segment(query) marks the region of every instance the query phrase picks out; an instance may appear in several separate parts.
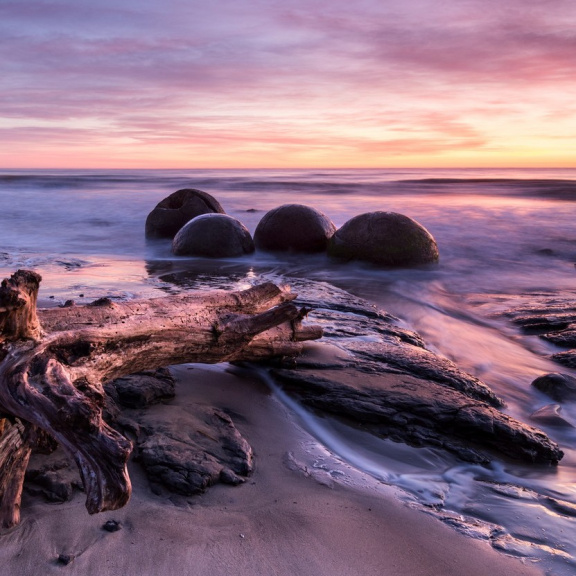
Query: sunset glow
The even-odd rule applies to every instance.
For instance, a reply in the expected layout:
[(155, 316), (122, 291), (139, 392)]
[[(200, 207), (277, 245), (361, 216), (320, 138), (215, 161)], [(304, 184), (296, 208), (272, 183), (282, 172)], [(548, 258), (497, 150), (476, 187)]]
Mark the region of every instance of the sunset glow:
[(131, 168), (417, 167), (576, 167), (576, 35), (576, 4), (571, 0), (449, 0), (440, 3), (431, 0), (285, 1), (179, 0), (63, 1), (0, 2), (0, 168)]

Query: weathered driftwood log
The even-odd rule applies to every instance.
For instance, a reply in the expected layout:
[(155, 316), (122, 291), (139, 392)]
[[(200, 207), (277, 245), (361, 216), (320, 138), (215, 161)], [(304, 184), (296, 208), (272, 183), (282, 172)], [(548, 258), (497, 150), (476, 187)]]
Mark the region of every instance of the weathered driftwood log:
[(0, 439), (0, 523), (6, 528), (18, 523), (23, 478), (31, 450), (47, 433), (71, 453), (79, 468), (86, 494), (86, 507), (90, 513), (120, 508), (128, 501), (131, 490), (126, 463), (132, 448), (132, 443), (102, 421), (102, 411), (104, 396), (102, 382), (142, 370), (186, 362), (218, 363), (222, 361), (257, 360), (274, 357), (298, 355), (304, 340), (320, 338), (321, 328), (303, 326), (301, 321), (306, 312), (289, 303), (296, 295), (269, 282), (243, 291), (184, 294), (149, 300), (117, 303), (104, 298), (90, 305), (36, 310), (40, 275), (20, 269), (9, 279), (4, 280), (0, 289), (0, 409), (6, 420)]

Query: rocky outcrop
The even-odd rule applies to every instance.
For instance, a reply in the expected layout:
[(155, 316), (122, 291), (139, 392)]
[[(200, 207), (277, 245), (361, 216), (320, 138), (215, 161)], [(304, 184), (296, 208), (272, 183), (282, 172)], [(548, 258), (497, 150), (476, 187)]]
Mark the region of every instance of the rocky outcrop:
[(331, 238), (328, 247), (329, 255), (338, 259), (366, 261), (380, 266), (391, 267), (405, 267), (429, 264), (437, 262), (439, 258), (438, 247), (432, 235), (416, 221), (404, 215), (390, 212), (377, 211), (356, 216), (344, 224)]
[(210, 406), (194, 405), (180, 406), (168, 401), (174, 394), (175, 381), (168, 370), (160, 369), (154, 372), (148, 371), (116, 380), (107, 387), (107, 392), (117, 393), (117, 400), (123, 408), (112, 425), (135, 440), (136, 448), (135, 460), (141, 463), (154, 492), (159, 493), (165, 490), (186, 496), (201, 492), (215, 483), (240, 484), (251, 473), (253, 466), (252, 448), (237, 430), (230, 416), (220, 409)]
[[(111, 382), (105, 386), (107, 407), (105, 413), (108, 423), (124, 434), (135, 440), (136, 448), (134, 459), (142, 465), (153, 491), (158, 494), (165, 491), (186, 496), (199, 493), (217, 483), (236, 485), (244, 482), (253, 470), (253, 450), (236, 428), (230, 416), (221, 409), (209, 406), (189, 405), (182, 407), (169, 402), (175, 392), (175, 380), (166, 368), (134, 374)], [(26, 474), (26, 492), (39, 496), (50, 502), (62, 502), (70, 500), (76, 491), (83, 489), (77, 467), (59, 447), (53, 454), (34, 454)]]
[[(397, 319), (362, 300), (329, 284), (304, 280), (291, 280), (291, 286), (299, 295), (297, 302), (309, 314), (311, 322), (323, 326), (324, 338), (308, 347), (295, 361), (282, 363), (271, 370), (271, 376), (287, 393), (309, 409), (380, 436), (417, 446), (430, 446), (446, 450), (467, 461), (486, 463), (496, 457), (516, 458), (528, 462), (555, 463), (563, 456), (559, 447), (541, 431), (501, 412), (502, 401), (479, 379), (460, 370), (454, 363), (428, 350), (419, 335), (402, 327)], [(172, 402), (174, 383), (169, 371), (162, 369), (121, 378), (106, 384), (107, 400), (106, 418), (111, 425), (133, 440), (136, 446), (135, 459), (142, 466), (155, 493), (169, 492), (187, 496), (201, 492), (215, 483), (239, 484), (247, 479), (254, 467), (253, 450), (235, 426), (231, 416), (220, 407)], [(26, 490), (55, 502), (69, 499), (82, 485), (75, 467), (59, 450), (50, 456), (34, 454), (26, 478)], [(549, 426), (567, 427), (572, 425), (561, 416), (558, 405), (551, 405), (532, 414), (531, 421)], [(565, 401), (576, 394), (576, 382), (572, 382), (567, 393), (554, 385), (551, 395), (556, 401)]]
[(243, 483), (253, 468), (253, 456), (251, 447), (236, 429), (229, 415), (217, 408), (196, 406), (193, 413), (173, 406), (165, 406), (153, 415), (148, 414), (138, 420), (140, 425), (137, 440), (138, 458), (142, 464), (154, 491), (158, 491), (160, 487), (185, 496), (199, 493), (217, 482), (234, 485)]
[(173, 238), (183, 225), (194, 217), (209, 213), (218, 213), (225, 214), (224, 210), (217, 200), (208, 193), (195, 189), (181, 189), (171, 194), (158, 203), (156, 207), (151, 211), (147, 217), (145, 225), (145, 235), (150, 238)]
[(551, 354), (550, 358), (566, 367), (576, 369), (576, 305), (573, 300), (556, 296), (551, 297), (534, 297), (531, 303), (523, 306), (517, 306), (509, 310), (505, 314), (514, 324), (518, 326), (527, 334), (535, 335), (565, 350)]
[(321, 252), (325, 251), (329, 240), (336, 230), (335, 226), (325, 214), (309, 206), (297, 204), (287, 204), (273, 209), (266, 213), (259, 223), (255, 231), (254, 238), (257, 249), (271, 252), (278, 251), (302, 252), (307, 253)]
[(176, 255), (185, 255), (214, 258), (237, 257), (252, 253), (255, 249), (253, 240), (247, 228), (239, 220), (224, 214), (205, 214), (196, 217), (189, 221), (181, 228), (173, 239), (172, 250)]
[(27, 493), (43, 497), (46, 501), (58, 503), (70, 500), (76, 491), (82, 490), (82, 482), (78, 471), (73, 461), (69, 459), (61, 448), (52, 454), (33, 454), (25, 476), (25, 489)]
[(567, 328), (563, 330), (553, 332), (549, 332), (541, 335), (541, 338), (556, 345), (560, 347), (571, 348), (576, 348), (576, 324), (570, 324)]
[(161, 368), (151, 371), (145, 371), (119, 378), (105, 385), (106, 393), (121, 406), (125, 408), (142, 408), (173, 398), (175, 394), (175, 381), (169, 370), (165, 368)]
[(494, 450), (510, 457), (531, 462), (557, 462), (561, 457), (561, 452), (543, 432), (517, 421), (484, 402), (472, 400), (465, 394), (432, 381), (427, 381), (405, 374), (363, 374), (359, 377), (356, 369), (342, 368), (322, 370), (275, 370), (274, 377), (293, 395), (306, 405), (317, 410), (338, 416), (378, 435), (418, 446), (437, 446), (454, 453), (464, 460), (485, 463), (491, 460), (488, 450)]
[(272, 375), (288, 394), (315, 411), (335, 416), (349, 423), (381, 436), (419, 446), (437, 446), (454, 453), (464, 460), (487, 463), (496, 453), (530, 462), (556, 463), (562, 456), (560, 448), (541, 431), (501, 412), (502, 401), (480, 380), (460, 370), (450, 361), (427, 350), (418, 335), (399, 327), (390, 315), (380, 313), (373, 307), (329, 285), (295, 282), (293, 286), (300, 295), (300, 304), (317, 307), (310, 315), (313, 322), (324, 326), (324, 340), (295, 361), (294, 366), (274, 369)]
[(572, 349), (567, 351), (556, 353), (551, 355), (551, 359), (569, 368), (576, 369), (576, 349)]

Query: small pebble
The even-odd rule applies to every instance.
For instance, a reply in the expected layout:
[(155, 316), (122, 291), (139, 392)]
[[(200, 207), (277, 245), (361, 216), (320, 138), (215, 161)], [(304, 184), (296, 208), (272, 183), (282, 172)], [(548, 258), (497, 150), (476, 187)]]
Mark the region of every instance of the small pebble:
[(115, 532), (121, 529), (121, 525), (119, 521), (113, 520), (108, 520), (102, 527), (103, 530), (110, 532)]
[(65, 566), (70, 564), (74, 559), (74, 556), (72, 555), (60, 554), (57, 559), (57, 563)]

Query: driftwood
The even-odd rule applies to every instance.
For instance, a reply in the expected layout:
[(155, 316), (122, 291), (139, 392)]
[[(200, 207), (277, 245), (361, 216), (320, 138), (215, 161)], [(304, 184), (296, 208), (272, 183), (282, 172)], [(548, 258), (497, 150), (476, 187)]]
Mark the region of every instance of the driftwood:
[(18, 270), (10, 279), (3, 280), (0, 290), (0, 410), (2, 415), (0, 434), (0, 523), (6, 528), (18, 524), (23, 478), (32, 449), (49, 447), (52, 438), (70, 452), (79, 468), (86, 495), (86, 507), (90, 513), (116, 509), (126, 504), (132, 492), (126, 464), (132, 448), (132, 443), (101, 420), (104, 397), (103, 382), (138, 371), (187, 362), (253, 361), (275, 357), (299, 355), (303, 341), (318, 338), (323, 334), (320, 328), (303, 326), (301, 321), (306, 312), (290, 302), (296, 295), (269, 282), (243, 291), (184, 294), (149, 300), (117, 303), (104, 298), (89, 305), (37, 310), (36, 303), (41, 277), (33, 271)]

